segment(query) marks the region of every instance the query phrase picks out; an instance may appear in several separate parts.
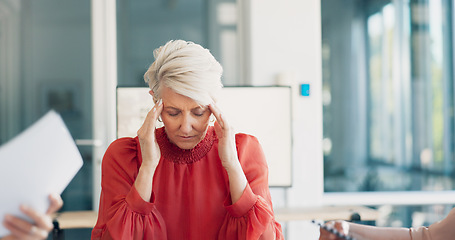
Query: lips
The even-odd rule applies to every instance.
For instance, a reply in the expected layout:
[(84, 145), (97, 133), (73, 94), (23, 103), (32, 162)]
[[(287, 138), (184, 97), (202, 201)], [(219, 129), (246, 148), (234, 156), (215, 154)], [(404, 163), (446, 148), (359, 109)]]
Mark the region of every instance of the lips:
[(186, 140), (191, 139), (192, 139), (196, 136), (179, 136), (179, 138)]

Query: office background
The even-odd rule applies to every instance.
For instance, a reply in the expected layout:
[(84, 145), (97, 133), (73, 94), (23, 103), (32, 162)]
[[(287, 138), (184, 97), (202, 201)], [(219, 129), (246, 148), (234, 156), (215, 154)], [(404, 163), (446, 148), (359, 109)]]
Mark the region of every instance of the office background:
[[(190, 40), (209, 48), (224, 67), (223, 84), (228, 85), (288, 85), (293, 87), (293, 183), (290, 188), (271, 188), (274, 207), (292, 207), (357, 204), (370, 206), (380, 211), (381, 217), (375, 224), (385, 226), (408, 226), (428, 224), (443, 218), (455, 203), (454, 182), (454, 87), (453, 83), (454, 53), (453, 47), (454, 3), (448, 0), (290, 0), (283, 1), (263, 0), (134, 0), (0, 0), (0, 144), (12, 138), (52, 108), (61, 114), (77, 143), (84, 159), (84, 166), (62, 195), (65, 202), (63, 211), (96, 209), (99, 195), (99, 163), (106, 147), (115, 137), (115, 86), (144, 86), (142, 75), (153, 60), (152, 50), (171, 39)], [(317, 234), (314, 226), (307, 221), (283, 222), (286, 239), (314, 238)], [(89, 235), (89, 230), (71, 230), (66, 233), (67, 240)], [(300, 84), (310, 84), (310, 96), (300, 96)]]

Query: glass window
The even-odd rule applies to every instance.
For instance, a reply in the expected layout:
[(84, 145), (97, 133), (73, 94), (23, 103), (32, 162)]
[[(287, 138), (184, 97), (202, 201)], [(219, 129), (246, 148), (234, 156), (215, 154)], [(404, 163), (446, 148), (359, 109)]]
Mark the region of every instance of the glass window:
[(184, 39), (207, 45), (207, 36), (205, 22), (207, 15), (205, 9), (205, 1), (201, 0), (181, 1), (150, 1), (144, 0), (134, 1), (118, 0), (117, 3), (118, 67), (119, 74), (118, 81), (118, 85), (135, 86), (144, 86), (143, 75), (147, 69), (148, 65), (153, 62), (153, 50), (172, 39)]
[(237, 9), (235, 0), (222, 0), (208, 1), (200, 0), (178, 1), (157, 1), (139, 0), (133, 1), (117, 0), (118, 72), (118, 86), (145, 86), (143, 75), (150, 64), (154, 61), (153, 50), (158, 47), (173, 39), (181, 39), (195, 42), (210, 50), (218, 61), (222, 64), (224, 71), (223, 82), (236, 85), (239, 74), (237, 48)]
[[(90, 0), (74, 1), (46, 0), (7, 0), (0, 2), (0, 80), (0, 144), (4, 143), (18, 134), (42, 116), (51, 109), (56, 110), (62, 117), (74, 139), (91, 139), (92, 133), (91, 25), (91, 15)], [(83, 166), (62, 194), (64, 205), (61, 210), (65, 211), (82, 210), (92, 210), (92, 147), (79, 145), (79, 149), (84, 161)], [(90, 239), (90, 230), (83, 230), (69, 230), (66, 234), (67, 239)]]
[(454, 160), (453, 77), (453, 39), (452, 2), (447, 0), (346, 1), (322, 0), (323, 115), (324, 155), (324, 192), (336, 192), (454, 190), (453, 167)]

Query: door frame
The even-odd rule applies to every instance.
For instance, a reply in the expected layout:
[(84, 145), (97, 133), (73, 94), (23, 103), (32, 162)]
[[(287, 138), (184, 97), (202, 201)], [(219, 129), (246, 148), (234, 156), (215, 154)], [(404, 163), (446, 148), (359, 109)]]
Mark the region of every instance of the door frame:
[(21, 122), (16, 119), (20, 119), (21, 109), (21, 99), (20, 88), (21, 84), (20, 73), (20, 58), (21, 54), (20, 49), (21, 40), (20, 35), (20, 23), (21, 3), (18, 1), (4, 0), (0, 0), (0, 51), (1, 49), (0, 60), (0, 129), (3, 129), (0, 133), (0, 143), (5, 142), (16, 135), (21, 130)]
[(117, 47), (116, 24), (116, 0), (91, 0), (92, 36), (92, 89), (93, 133), (93, 209), (98, 211), (101, 188), (101, 164), (104, 153), (111, 142), (116, 139), (116, 97), (117, 75)]

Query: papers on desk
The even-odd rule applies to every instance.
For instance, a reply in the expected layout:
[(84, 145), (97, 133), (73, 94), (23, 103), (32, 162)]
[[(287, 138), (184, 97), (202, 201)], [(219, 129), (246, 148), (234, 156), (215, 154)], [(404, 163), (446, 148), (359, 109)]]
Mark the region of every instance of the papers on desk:
[[(49, 205), (48, 195), (52, 193), (61, 194), (66, 187), (82, 166), (82, 158), (69, 132), (60, 116), (55, 111), (51, 111), (19, 135), (0, 147), (0, 219), (2, 222), (6, 213), (26, 218), (19, 209), (20, 203), (29, 206), (42, 213), (45, 213)], [(0, 236), (8, 235), (8, 230), (0, 223)]]

